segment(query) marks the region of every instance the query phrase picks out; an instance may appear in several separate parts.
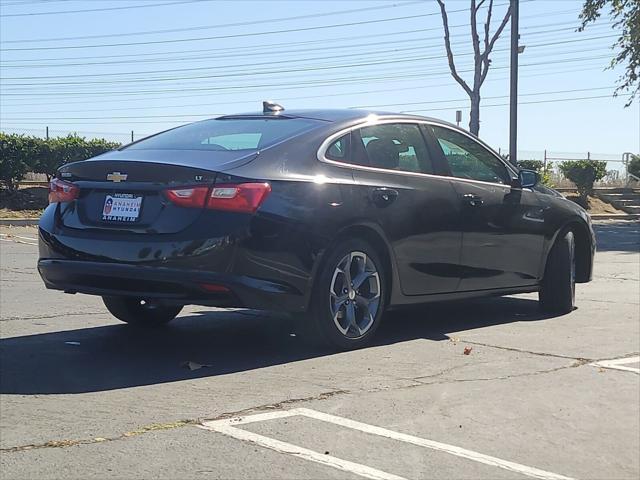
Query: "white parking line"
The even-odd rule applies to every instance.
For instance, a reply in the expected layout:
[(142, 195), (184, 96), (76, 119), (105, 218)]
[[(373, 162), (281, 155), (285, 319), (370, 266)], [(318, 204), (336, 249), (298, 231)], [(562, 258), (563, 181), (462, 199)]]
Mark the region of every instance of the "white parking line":
[(640, 356), (636, 356), (634, 357), (629, 357), (611, 360), (602, 361), (593, 363), (590, 365), (602, 368), (619, 370), (632, 372), (640, 375), (640, 368), (629, 367), (624, 365), (635, 363), (640, 363)]
[(292, 455), (353, 473), (366, 478), (379, 479), (397, 479), (401, 477), (366, 466), (323, 454), (294, 445), (240, 429), (234, 426), (295, 416), (303, 416), (349, 428), (363, 432), (403, 442), (446, 453), (466, 459), (544, 480), (571, 480), (569, 477), (493, 457), (462, 448), (402, 433), (305, 408), (299, 408), (286, 411), (279, 411), (253, 415), (206, 422), (202, 423), (201, 428), (222, 433), (241, 440), (251, 442), (276, 451)]
[[(36, 238), (18, 236), (16, 235), (0, 234), (0, 241), (25, 244), (34, 245), (38, 246)], [(34, 241), (36, 243), (30, 243)], [(21, 241), (26, 240), (28, 241)]]

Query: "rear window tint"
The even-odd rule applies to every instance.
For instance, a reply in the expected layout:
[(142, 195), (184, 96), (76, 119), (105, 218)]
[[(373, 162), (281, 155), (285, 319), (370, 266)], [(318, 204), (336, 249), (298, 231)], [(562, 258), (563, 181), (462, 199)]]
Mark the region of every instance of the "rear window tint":
[(187, 125), (159, 134), (126, 147), (128, 149), (192, 150), (222, 151), (258, 150), (267, 147), (285, 139), (307, 131), (322, 123), (318, 121), (309, 119), (280, 119), (226, 119), (208, 120)]

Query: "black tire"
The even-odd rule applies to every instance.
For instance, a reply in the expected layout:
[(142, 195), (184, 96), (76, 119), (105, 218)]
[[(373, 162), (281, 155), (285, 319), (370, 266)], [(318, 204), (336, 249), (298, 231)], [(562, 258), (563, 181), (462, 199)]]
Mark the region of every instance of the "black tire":
[(148, 302), (141, 298), (125, 297), (112, 297), (104, 296), (103, 302), (111, 314), (120, 320), (129, 324), (139, 327), (159, 327), (165, 325), (172, 320), (179, 314), (183, 307), (182, 305), (172, 306), (162, 305), (152, 302)]
[(539, 299), (542, 309), (547, 312), (561, 314), (570, 313), (575, 307), (575, 244), (573, 232), (568, 231), (560, 233), (548, 256), (544, 275), (539, 293)]
[[(339, 350), (347, 350), (359, 348), (368, 344), (378, 328), (386, 307), (387, 281), (381, 258), (377, 251), (366, 242), (358, 239), (351, 239), (339, 243), (326, 254), (314, 283), (309, 314), (305, 321), (304, 333), (308, 340), (321, 346)], [(354, 268), (348, 268), (354, 275), (353, 281), (357, 283), (359, 278), (371, 276), (356, 288), (352, 285), (347, 294), (346, 287), (346, 275), (337, 273), (341, 264), (346, 258)], [(347, 299), (341, 308), (334, 309), (339, 302), (334, 290), (336, 285), (342, 285), (345, 289), (337, 289)], [(346, 334), (339, 329), (348, 324)], [(350, 324), (350, 318), (356, 319)], [(357, 270), (362, 264), (362, 271)]]

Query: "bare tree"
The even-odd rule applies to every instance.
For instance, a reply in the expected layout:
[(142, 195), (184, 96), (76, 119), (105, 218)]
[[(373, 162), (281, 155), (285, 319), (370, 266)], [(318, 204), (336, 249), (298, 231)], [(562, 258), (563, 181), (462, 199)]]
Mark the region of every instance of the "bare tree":
[(451, 46), (447, 12), (443, 0), (437, 0), (441, 10), (444, 32), (444, 39), (450, 70), (453, 77), (462, 87), (470, 98), (470, 116), (469, 129), (471, 133), (478, 135), (480, 124), (480, 89), (486, 78), (491, 61), (489, 57), (494, 45), (504, 29), (510, 18), (511, 8), (509, 7), (497, 30), (491, 36), (490, 32), (493, 9), (493, 0), (489, 1), (486, 18), (484, 25), (484, 44), (482, 49), (478, 32), (477, 15), (479, 10), (486, 0), (480, 0), (477, 4), (475, 0), (471, 0), (470, 13), (470, 22), (474, 61), (474, 74), (472, 88), (459, 74), (455, 65), (453, 52)]

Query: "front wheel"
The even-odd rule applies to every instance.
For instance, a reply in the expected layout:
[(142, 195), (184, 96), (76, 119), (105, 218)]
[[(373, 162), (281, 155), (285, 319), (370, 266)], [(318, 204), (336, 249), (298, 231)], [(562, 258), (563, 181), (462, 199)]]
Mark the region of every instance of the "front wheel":
[(141, 327), (158, 327), (166, 324), (177, 316), (183, 308), (181, 305), (173, 306), (162, 305), (145, 299), (124, 297), (112, 297), (104, 296), (103, 302), (111, 314), (120, 320), (129, 324)]
[(343, 350), (358, 348), (367, 344), (379, 326), (386, 304), (385, 296), (387, 283), (381, 260), (377, 251), (366, 242), (359, 240), (348, 240), (339, 244), (328, 253), (322, 265), (313, 289), (308, 332), (312, 339), (326, 346)]
[(575, 244), (573, 232), (568, 231), (559, 235), (548, 256), (545, 270), (539, 295), (539, 299), (542, 309), (547, 312), (563, 314), (571, 312), (575, 307)]

